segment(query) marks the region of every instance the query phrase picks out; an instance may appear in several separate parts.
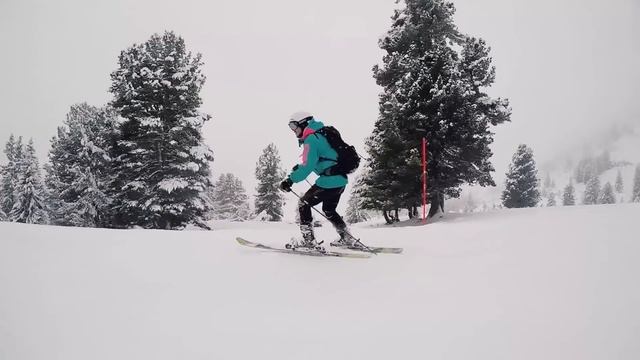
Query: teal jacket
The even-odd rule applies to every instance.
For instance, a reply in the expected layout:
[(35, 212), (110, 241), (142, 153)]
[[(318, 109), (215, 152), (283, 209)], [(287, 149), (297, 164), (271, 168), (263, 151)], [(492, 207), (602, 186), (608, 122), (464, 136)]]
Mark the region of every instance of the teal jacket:
[(336, 164), (337, 154), (335, 150), (331, 148), (325, 137), (314, 132), (323, 127), (323, 123), (314, 119), (309, 122), (308, 126), (304, 129), (302, 137), (299, 141), (299, 145), (303, 147), (302, 162), (294, 168), (289, 177), (295, 184), (306, 179), (308, 175), (313, 172), (320, 176), (316, 181), (316, 185), (322, 188), (337, 188), (346, 186), (348, 181), (346, 176), (338, 175), (327, 176), (322, 174), (326, 169)]

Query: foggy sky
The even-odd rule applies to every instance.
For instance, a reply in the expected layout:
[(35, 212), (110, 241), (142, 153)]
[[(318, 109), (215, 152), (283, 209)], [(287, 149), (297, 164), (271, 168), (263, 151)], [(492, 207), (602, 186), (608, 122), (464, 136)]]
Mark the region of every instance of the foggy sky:
[[(111, 100), (109, 74), (116, 69), (119, 52), (135, 43), (144, 42), (154, 33), (172, 30), (185, 39), (189, 51), (202, 53), (207, 81), (202, 91), (203, 110), (214, 117), (205, 128), (205, 136), (215, 155), (214, 176), (231, 171), (241, 178), (250, 195), (254, 192), (254, 166), (263, 149), (272, 141), (279, 149), (285, 170), (294, 165), (299, 154), (296, 140), (286, 125), (288, 114), (300, 110), (310, 111), (321, 120), (336, 127), (364, 153), (364, 140), (371, 132), (378, 113), (378, 95), (381, 90), (372, 77), (371, 66), (381, 63), (382, 52), (376, 42), (389, 28), (392, 10), (398, 6), (392, 0), (256, 1), (134, 1), (43, 1), (1, 0), (0, 5), (0, 68), (3, 72), (0, 89), (0, 145), (4, 145), (11, 133), (34, 138), (40, 159), (45, 160), (50, 140), (72, 104), (84, 102), (100, 107)], [(614, 124), (639, 124), (640, 114), (634, 100), (640, 92), (640, 4), (635, 0), (588, 1), (458, 0), (455, 21), (461, 32), (486, 39), (497, 70), (496, 84), (488, 91), (491, 96), (509, 98), (513, 109), (512, 122), (495, 127), (494, 160), (496, 182), (501, 183), (511, 157), (520, 142), (531, 146), (538, 162), (544, 162), (591, 140)]]

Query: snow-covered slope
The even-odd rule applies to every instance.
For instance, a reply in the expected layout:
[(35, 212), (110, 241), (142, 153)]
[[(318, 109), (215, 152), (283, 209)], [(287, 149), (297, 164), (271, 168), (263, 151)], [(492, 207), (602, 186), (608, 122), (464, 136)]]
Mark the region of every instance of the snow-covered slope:
[[(67, 228), (0, 223), (0, 359), (22, 360), (149, 359), (608, 359), (640, 359), (640, 290), (637, 277), (640, 270), (639, 204), (506, 210), (468, 215), (452, 215), (427, 226), (409, 225), (392, 228), (369, 224), (353, 228), (369, 244), (405, 247), (403, 255), (382, 255), (369, 259), (316, 258), (274, 253), (242, 247), (234, 242), (235, 235), (277, 245), (296, 233), (294, 224), (216, 223), (216, 230), (179, 232), (132, 230), (126, 231)], [(331, 239), (331, 228), (319, 228), (320, 237)]]

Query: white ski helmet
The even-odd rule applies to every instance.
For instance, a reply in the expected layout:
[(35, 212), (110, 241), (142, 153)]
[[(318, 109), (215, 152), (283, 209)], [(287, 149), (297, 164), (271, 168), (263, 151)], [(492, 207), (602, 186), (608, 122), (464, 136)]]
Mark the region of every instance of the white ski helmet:
[(313, 116), (313, 115), (307, 112), (303, 111), (299, 111), (294, 113), (290, 116), (289, 122), (301, 123), (305, 120), (309, 120), (314, 117)]

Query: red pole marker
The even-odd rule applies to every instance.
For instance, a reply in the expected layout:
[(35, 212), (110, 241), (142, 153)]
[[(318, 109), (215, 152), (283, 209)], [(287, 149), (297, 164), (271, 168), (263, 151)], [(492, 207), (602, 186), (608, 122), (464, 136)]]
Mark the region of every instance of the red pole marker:
[(427, 186), (427, 172), (426, 167), (427, 153), (426, 151), (427, 147), (426, 142), (426, 138), (423, 137), (422, 142), (422, 164), (423, 185), (422, 193), (423, 213), (423, 224), (427, 223), (426, 222), (426, 206), (427, 192), (426, 194)]

